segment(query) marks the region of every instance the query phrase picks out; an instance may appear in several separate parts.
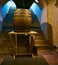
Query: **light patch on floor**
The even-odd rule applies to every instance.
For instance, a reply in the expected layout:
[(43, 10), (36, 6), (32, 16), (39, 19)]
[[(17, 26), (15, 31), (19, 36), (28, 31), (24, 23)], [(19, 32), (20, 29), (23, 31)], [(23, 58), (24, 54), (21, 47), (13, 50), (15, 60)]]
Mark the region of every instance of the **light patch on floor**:
[(45, 58), (49, 65), (58, 65), (58, 53), (54, 52), (50, 53), (44, 53), (41, 55)]

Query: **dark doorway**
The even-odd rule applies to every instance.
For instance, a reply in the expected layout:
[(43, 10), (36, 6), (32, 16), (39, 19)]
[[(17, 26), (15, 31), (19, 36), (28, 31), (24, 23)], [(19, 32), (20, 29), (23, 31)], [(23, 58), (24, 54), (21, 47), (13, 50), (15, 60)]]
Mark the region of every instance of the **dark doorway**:
[(13, 0), (15, 3), (18, 9), (19, 8), (29, 9), (32, 4), (34, 1), (35, 0)]

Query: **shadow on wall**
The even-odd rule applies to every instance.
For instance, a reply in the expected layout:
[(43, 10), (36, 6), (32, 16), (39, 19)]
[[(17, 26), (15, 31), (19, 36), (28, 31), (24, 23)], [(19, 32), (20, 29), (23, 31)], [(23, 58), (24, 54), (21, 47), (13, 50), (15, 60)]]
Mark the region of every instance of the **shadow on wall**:
[(43, 32), (45, 36), (47, 41), (52, 45), (53, 45), (53, 33), (52, 26), (48, 23), (44, 22), (46, 23), (42, 23), (41, 26)]
[(55, 6), (58, 7), (58, 0), (56, 0)]

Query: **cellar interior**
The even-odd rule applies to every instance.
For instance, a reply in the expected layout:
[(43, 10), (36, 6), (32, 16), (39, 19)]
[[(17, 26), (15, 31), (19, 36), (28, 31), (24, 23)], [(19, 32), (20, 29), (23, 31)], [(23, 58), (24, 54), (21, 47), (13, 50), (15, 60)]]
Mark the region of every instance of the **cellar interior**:
[(16, 0), (10, 0), (6, 2), (5, 2), (2, 9), (2, 19), (3, 17), (2, 27), (0, 35), (1, 44), (0, 45), (1, 46), (0, 49), (0, 53), (3, 54), (9, 54), (14, 56), (14, 58), (15, 60), (15, 56), (19, 55), (20, 56), (29, 56), (36, 55), (41, 52), (49, 52), (54, 51), (56, 47), (54, 49), (54, 45), (47, 40), (46, 39), (44, 33), (41, 28), (41, 22), (40, 24), (41, 18), (41, 13), (42, 5), (38, 4), (38, 2), (34, 0), (29, 0), (28, 2), (25, 0), (20, 0), (20, 2), (19, 2)]

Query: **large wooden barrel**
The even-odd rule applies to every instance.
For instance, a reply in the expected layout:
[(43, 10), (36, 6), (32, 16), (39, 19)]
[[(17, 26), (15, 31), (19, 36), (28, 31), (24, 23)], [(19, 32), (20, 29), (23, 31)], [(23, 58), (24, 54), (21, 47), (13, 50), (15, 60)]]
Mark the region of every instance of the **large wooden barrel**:
[(25, 12), (24, 11), (29, 13), (31, 12), (27, 9), (19, 9), (15, 10), (15, 14), (17, 11), (17, 13), (21, 11), (21, 12)]
[[(13, 17), (14, 26), (14, 31), (19, 32), (26, 32), (30, 31), (32, 20), (31, 19), (31, 15), (30, 11), (26, 9), (25, 11), (25, 9), (21, 9), (20, 11), (20, 8), (17, 12), (17, 9), (14, 13), (14, 19)], [(27, 11), (26, 12), (26, 10), (27, 10)]]
[(16, 11), (15, 9), (14, 16), (31, 16), (31, 12), (27, 9), (17, 9)]

